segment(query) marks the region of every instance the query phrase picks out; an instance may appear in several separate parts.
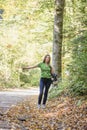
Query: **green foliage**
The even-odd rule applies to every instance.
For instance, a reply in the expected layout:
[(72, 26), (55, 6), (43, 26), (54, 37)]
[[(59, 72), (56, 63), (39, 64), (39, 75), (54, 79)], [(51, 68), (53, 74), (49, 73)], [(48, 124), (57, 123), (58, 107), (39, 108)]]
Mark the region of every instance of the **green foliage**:
[[(40, 74), (39, 70), (38, 69), (34, 70), (30, 70), (26, 72), (22, 72), (22, 66), (31, 66), (41, 61), (44, 54), (51, 52), (52, 52), (53, 29), (54, 9), (54, 1), (52, 0), (25, 0), (27, 1), (21, 0), (14, 1), (8, 0), (0, 0), (0, 9), (4, 10), (3, 14), (1, 15), (4, 19), (0, 21), (0, 87), (23, 87), (27, 88), (29, 86), (38, 86), (38, 82)], [(77, 95), (85, 95), (87, 92), (87, 79), (86, 81), (87, 73), (87, 30), (87, 13), (86, 0), (66, 0), (65, 8), (64, 13), (64, 23), (63, 28), (64, 26), (63, 43), (62, 68), (63, 81), (59, 83), (58, 87), (51, 89), (50, 96), (52, 97), (60, 95), (64, 91), (68, 91), (73, 93)]]
[(35, 87), (38, 86), (39, 82), (38, 84), (40, 76), (40, 72), (37, 68), (36, 70), (31, 70), (27, 72), (21, 72), (20, 75), (20, 86), (23, 86), (21, 87), (26, 86), (25, 84), (27, 83), (28, 86), (27, 87), (31, 86)]
[(49, 94), (49, 99), (57, 97), (64, 93), (65, 95), (68, 94), (68, 90), (67, 89), (70, 83), (68, 80), (64, 79), (63, 81), (59, 81), (58, 86), (53, 87), (55, 86), (51, 87)]
[[(83, 95), (87, 94), (87, 79), (86, 81), (87, 73), (87, 40), (87, 16), (86, 18), (87, 14), (86, 1), (78, 1), (77, 0), (70, 2), (66, 3), (66, 12), (64, 22), (65, 22), (64, 27), (64, 53), (65, 51), (63, 59), (64, 59), (63, 63), (64, 62), (65, 63), (64, 68), (65, 73), (67, 71), (68, 73), (68, 75), (65, 74), (64, 77), (70, 81), (68, 88), (69, 92), (74, 94), (77, 95)], [(66, 59), (66, 62), (65, 60)]]
[(30, 79), (28, 74), (20, 73), (20, 81), (24, 82), (25, 83), (30, 83)]
[(72, 61), (69, 66), (70, 75), (69, 79), (71, 80), (70, 89), (71, 91), (78, 95), (78, 94), (83, 95), (83, 94), (87, 94), (87, 78), (86, 80), (87, 74), (87, 52), (86, 54), (87, 48), (87, 34), (85, 31), (82, 35), (77, 38), (78, 39), (73, 40), (72, 45), (73, 48), (72, 53)]
[[(46, 8), (44, 8), (44, 12), (43, 13), (40, 9), (42, 2), (41, 4), (39, 0), (38, 1), (30, 0), (16, 0), (18, 1), (10, 0), (0, 0), (0, 8), (4, 10), (3, 14), (3, 20), (0, 21), (0, 86), (13, 87), (19, 87), (38, 86), (39, 70), (33, 70), (28, 73), (24, 72), (22, 74), (22, 66), (32, 66), (36, 64), (41, 61), (44, 54), (51, 52), (52, 48), (52, 32), (53, 18), (52, 7), (50, 7), (51, 2), (50, 4), (49, 2), (49, 10)], [(50, 13), (49, 11), (50, 9)]]
[(54, 6), (54, 0), (39, 0), (40, 6), (40, 11), (44, 12), (46, 9), (50, 11), (50, 14), (52, 9), (53, 11)]

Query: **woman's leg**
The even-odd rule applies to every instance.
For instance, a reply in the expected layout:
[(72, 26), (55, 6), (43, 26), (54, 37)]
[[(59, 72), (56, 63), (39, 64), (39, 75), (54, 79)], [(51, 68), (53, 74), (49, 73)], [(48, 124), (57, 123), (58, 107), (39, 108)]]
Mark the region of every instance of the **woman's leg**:
[(45, 84), (45, 89), (43, 101), (43, 105), (45, 105), (47, 100), (48, 94), (49, 89), (51, 84), (51, 80), (49, 79), (48, 78)]
[(38, 99), (38, 105), (40, 105), (42, 100), (43, 93), (44, 87), (44, 79), (42, 77), (40, 80), (40, 91)]

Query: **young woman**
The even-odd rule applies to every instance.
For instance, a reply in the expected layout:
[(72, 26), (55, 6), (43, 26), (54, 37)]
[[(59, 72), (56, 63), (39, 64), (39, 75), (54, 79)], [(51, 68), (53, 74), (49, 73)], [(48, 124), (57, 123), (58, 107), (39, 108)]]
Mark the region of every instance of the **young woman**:
[[(39, 63), (39, 64), (32, 67), (22, 68), (25, 69), (32, 69), (38, 67), (41, 69), (41, 73), (40, 84), (40, 90), (38, 100), (38, 108), (40, 108), (41, 106), (41, 102), (42, 102), (42, 108), (45, 108), (46, 103), (48, 95), (48, 93), (51, 83), (52, 83), (51, 78), (51, 74), (53, 73), (53, 69), (50, 65), (50, 62), (51, 58), (49, 54), (45, 55), (45, 56), (43, 60), (43, 62)], [(43, 92), (44, 92), (44, 96), (43, 96)], [(43, 98), (43, 102), (42, 100), (42, 96)]]

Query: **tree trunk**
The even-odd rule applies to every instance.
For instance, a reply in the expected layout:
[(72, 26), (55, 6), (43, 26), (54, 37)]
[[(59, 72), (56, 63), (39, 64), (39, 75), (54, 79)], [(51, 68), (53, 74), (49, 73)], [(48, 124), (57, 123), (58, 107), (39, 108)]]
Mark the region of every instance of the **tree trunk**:
[(62, 46), (63, 32), (62, 34), (63, 26), (63, 18), (64, 6), (65, 0), (55, 0), (55, 12), (54, 25), (53, 40), (53, 59), (52, 57), (53, 61), (53, 66), (55, 73), (58, 75), (58, 79), (60, 79), (62, 74), (61, 75), (62, 71)]

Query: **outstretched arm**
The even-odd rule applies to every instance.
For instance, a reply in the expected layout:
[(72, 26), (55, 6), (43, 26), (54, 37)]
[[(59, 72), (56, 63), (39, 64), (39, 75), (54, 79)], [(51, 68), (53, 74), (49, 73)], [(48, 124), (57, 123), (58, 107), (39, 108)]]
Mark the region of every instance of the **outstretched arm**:
[(38, 65), (34, 65), (36, 66), (28, 67), (24, 67), (23, 70), (26, 69), (33, 69), (38, 67)]

